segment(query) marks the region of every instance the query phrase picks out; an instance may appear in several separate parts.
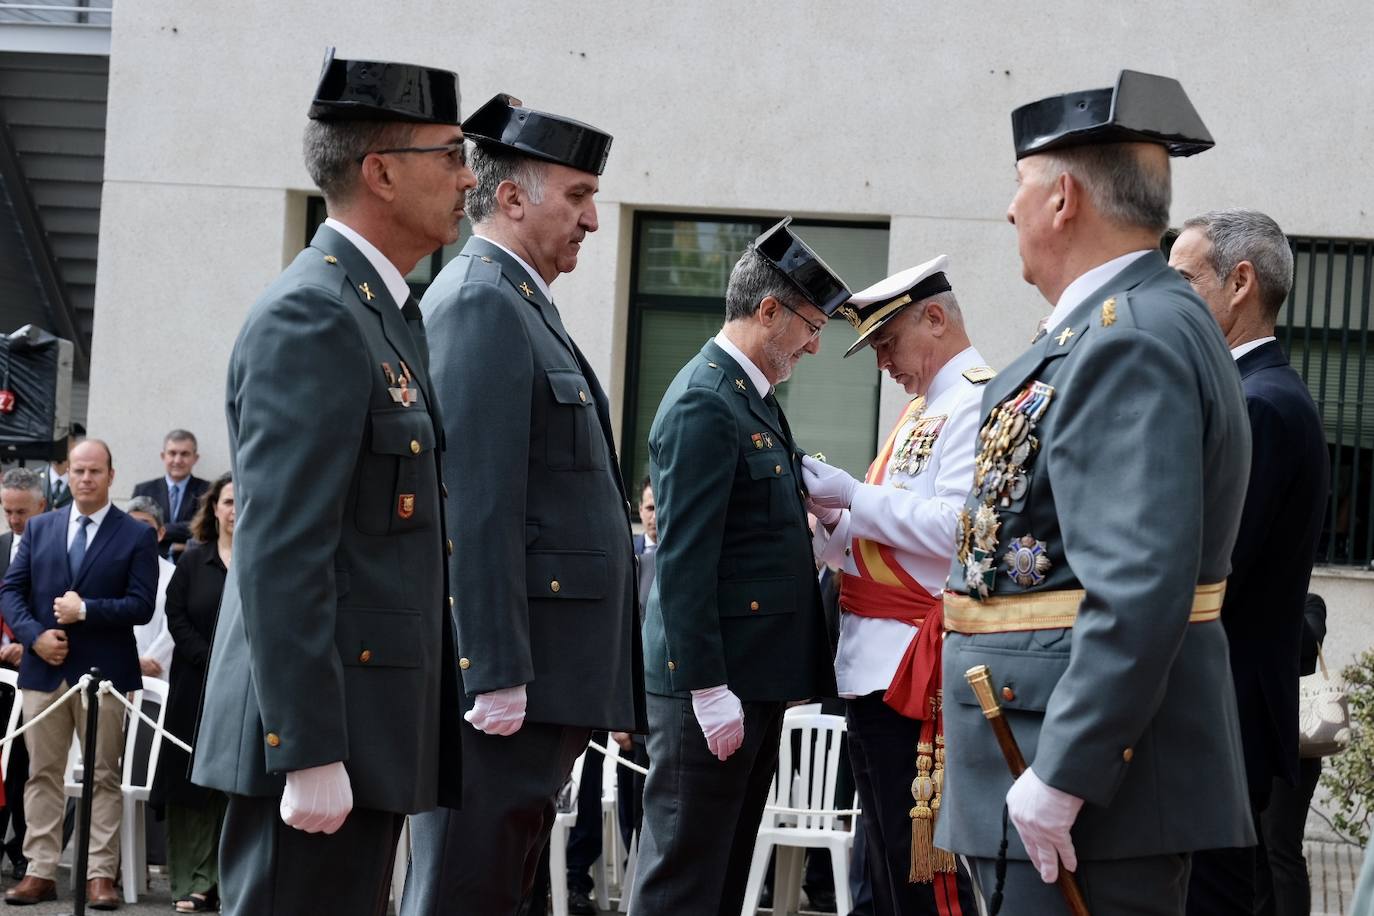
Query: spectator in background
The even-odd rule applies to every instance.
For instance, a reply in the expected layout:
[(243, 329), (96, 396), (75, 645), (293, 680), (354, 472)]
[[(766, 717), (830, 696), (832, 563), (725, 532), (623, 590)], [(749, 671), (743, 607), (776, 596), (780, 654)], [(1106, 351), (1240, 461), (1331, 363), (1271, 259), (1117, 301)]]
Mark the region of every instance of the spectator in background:
[[(0, 538), (0, 578), (6, 573), (18, 549), (29, 519), (46, 511), (45, 483), (38, 473), (22, 468), (7, 470), (0, 479), (0, 503), (3, 507), (8, 529)], [(0, 837), (6, 832), (7, 823), (13, 827), (13, 835), (4, 845), (4, 851), (11, 863), (13, 876), (18, 880), (24, 878), (27, 862), (22, 852), (25, 829), (23, 799), (24, 785), (28, 778), (29, 762), (25, 741), (14, 741), (11, 746), (8, 767), (3, 775), (6, 807), (0, 814)], [(7, 623), (0, 619), (0, 666), (15, 670), (19, 668), (24, 649)], [(0, 721), (5, 721), (15, 697), (11, 694), (0, 701)]]
[(193, 433), (183, 429), (174, 429), (166, 435), (160, 455), (165, 469), (165, 476), (136, 484), (132, 495), (150, 497), (161, 507), (166, 530), (159, 544), (160, 551), (175, 563), (191, 534), (190, 521), (195, 513), (199, 498), (208, 486), (208, 482), (193, 475), (192, 471), (199, 458), (197, 440)]
[[(150, 622), (134, 628), (142, 674), (146, 676), (167, 679), (173, 652), (173, 640), (167, 625), (165, 610), (166, 591), (176, 564), (159, 555), (159, 574), (154, 616)], [(161, 507), (149, 496), (135, 496), (125, 505), (124, 510), (129, 516), (154, 528), (160, 543), (165, 535)]]
[[(46, 503), (49, 509), (63, 508), (73, 500), (68, 480), (68, 460), (64, 458), (60, 461), (52, 461), (42, 473), (42, 479)], [(68, 454), (85, 435), (85, 428), (79, 423), (72, 423), (68, 439)]]
[[(186, 739), (195, 734), (200, 700), (221, 597), (232, 555), (235, 514), (234, 488), (230, 474), (224, 474), (210, 485), (190, 526), (194, 540), (178, 563), (167, 593), (167, 619), (175, 641), (165, 728)], [(171, 889), (177, 911), (189, 913), (218, 910), (218, 842), (226, 805), (224, 793), (192, 784), (188, 778), (189, 756), (174, 745), (164, 743), (152, 794), (153, 803), (165, 805)]]

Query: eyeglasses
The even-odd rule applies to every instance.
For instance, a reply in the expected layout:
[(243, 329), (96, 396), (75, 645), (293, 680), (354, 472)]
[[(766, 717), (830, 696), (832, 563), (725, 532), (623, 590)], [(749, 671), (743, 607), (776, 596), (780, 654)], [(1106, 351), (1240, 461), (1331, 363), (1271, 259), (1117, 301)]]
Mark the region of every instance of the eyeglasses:
[(801, 312), (786, 303), (782, 303), (784, 307), (798, 317), (812, 332), (809, 340), (814, 340), (822, 331), (824, 325), (816, 325), (801, 314)]
[(466, 165), (465, 145), (461, 140), (457, 142), (439, 146), (390, 148), (370, 151), (357, 158), (356, 162), (360, 164), (370, 155), (413, 153), (444, 153), (451, 156), (456, 153), (455, 162), (460, 165)]

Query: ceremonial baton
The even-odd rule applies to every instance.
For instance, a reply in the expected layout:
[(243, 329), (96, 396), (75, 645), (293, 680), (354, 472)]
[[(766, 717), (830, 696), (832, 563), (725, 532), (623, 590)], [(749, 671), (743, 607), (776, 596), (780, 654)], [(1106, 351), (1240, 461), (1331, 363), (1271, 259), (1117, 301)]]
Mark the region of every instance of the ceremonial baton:
[[(1013, 778), (1019, 778), (1028, 767), (1013, 734), (1009, 723), (1003, 715), (993, 690), (989, 668), (985, 665), (977, 665), (967, 670), (965, 676), (978, 701), (982, 711), (992, 728)], [(1073, 916), (1089, 916), (1089, 910), (1072, 873), (1067, 871), (1060, 859), (1056, 883), (1070, 911)]]

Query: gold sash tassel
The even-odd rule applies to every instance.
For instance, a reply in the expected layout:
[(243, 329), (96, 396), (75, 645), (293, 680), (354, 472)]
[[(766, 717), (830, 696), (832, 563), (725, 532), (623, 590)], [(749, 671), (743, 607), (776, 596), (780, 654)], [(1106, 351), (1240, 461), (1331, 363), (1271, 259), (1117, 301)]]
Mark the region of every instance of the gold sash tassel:
[(915, 802), (909, 813), (912, 823), (911, 866), (908, 880), (912, 883), (930, 883), (933, 879), (933, 813), (931, 802), (934, 796), (934, 782), (931, 776), (933, 744), (922, 741), (917, 744), (917, 774), (912, 783), (911, 792)]
[[(937, 734), (936, 739), (932, 774), (933, 794), (931, 803), (932, 817), (932, 830), (939, 817), (943, 786), (945, 755), (945, 740), (943, 734)], [(955, 873), (957, 867), (954, 854), (947, 850), (934, 846), (932, 841), (933, 854), (932, 861), (932, 871), (938, 873)]]

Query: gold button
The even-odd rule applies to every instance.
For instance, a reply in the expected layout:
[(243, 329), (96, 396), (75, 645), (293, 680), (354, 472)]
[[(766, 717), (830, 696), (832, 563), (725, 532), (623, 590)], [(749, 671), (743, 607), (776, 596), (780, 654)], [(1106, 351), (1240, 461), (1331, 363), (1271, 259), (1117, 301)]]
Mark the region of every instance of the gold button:
[(454, 599), (451, 595), (448, 599), (449, 608), (453, 610), (455, 604)]
[(750, 611), (759, 611), (760, 606), (758, 601), (751, 601), (750, 606)]
[(782, 470), (780, 465), (775, 465), (775, 474), (780, 475)]
[(470, 660), (466, 657), (461, 657), (459, 660), (459, 665), (460, 669), (465, 670), (469, 669), (471, 664)]
[(584, 404), (587, 400), (587, 396), (584, 390), (579, 390), (579, 397)]
[(1128, 763), (1133, 759), (1134, 753), (1132, 748), (1128, 747), (1122, 751), (1122, 760)]
[(269, 731), (266, 735), (266, 741), (269, 746), (275, 748), (279, 746), (281, 742), (279, 736), (275, 733)]
[(670, 671), (676, 671), (676, 665), (674, 661), (668, 660), (667, 666)]
[(453, 543), (451, 539), (446, 539), (446, 548), (447, 554), (451, 556), (454, 552)]
[(487, 256), (480, 256), (481, 261), (487, 263), (491, 263), (492, 259)]
[(561, 585), (558, 580), (552, 580), (550, 583), (550, 588), (552, 592), (556, 593), (561, 590)]
[(332, 264), (337, 264), (337, 258), (332, 255), (325, 255), (323, 260), (327, 263)]
[(372, 651), (365, 649), (359, 654), (359, 662), (366, 664), (372, 659)]
[(421, 450), (421, 446), (418, 440), (412, 440), (410, 444), (410, 449), (413, 454), (418, 454)]
[(708, 366), (713, 369), (718, 368), (717, 364), (713, 362), (708, 362)]
[(1016, 697), (1015, 691), (1009, 686), (1004, 686), (1001, 692), (1002, 698), (1006, 701), (1013, 701)]

